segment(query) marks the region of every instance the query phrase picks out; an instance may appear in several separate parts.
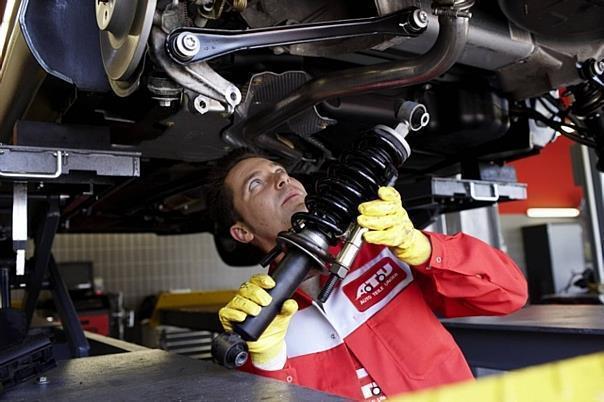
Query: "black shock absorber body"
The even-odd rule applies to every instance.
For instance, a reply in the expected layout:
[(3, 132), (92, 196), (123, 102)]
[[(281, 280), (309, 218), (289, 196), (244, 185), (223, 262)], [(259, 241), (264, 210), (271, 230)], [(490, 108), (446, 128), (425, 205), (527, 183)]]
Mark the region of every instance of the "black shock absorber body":
[(587, 81), (570, 88), (575, 98), (575, 101), (572, 107), (572, 113), (582, 121), (595, 142), (595, 149), (598, 156), (597, 169), (604, 172), (604, 59), (600, 61), (590, 59), (578, 66), (580, 76)]
[[(283, 257), (271, 275), (275, 280), (276, 286), (268, 291), (272, 298), (270, 305), (262, 308), (258, 316), (246, 318), (244, 322), (234, 325), (234, 330), (245, 341), (256, 341), (279, 312), (284, 301), (290, 298), (312, 269), (317, 269), (327, 272), (324, 268), (334, 260), (327, 252), (330, 245), (334, 245), (346, 233), (358, 214), (357, 208), (360, 203), (376, 198), (378, 187), (392, 184), (396, 178), (400, 167), (410, 155), (410, 149), (404, 138), (410, 128), (416, 130), (427, 124), (429, 117), (423, 105), (413, 104), (409, 111), (409, 122), (402, 123), (395, 129), (381, 125), (364, 134), (349, 152), (342, 156), (339, 161), (328, 168), (325, 176), (317, 181), (313, 194), (308, 196), (305, 201), (308, 211), (294, 214), (292, 218), (292, 230), (278, 234), (276, 249), (265, 258), (266, 265), (283, 252)], [(240, 366), (247, 357), (244, 342), (238, 342), (235, 334), (224, 334), (214, 339), (211, 352), (218, 362), (228, 367)], [(331, 281), (333, 287), (337, 278)]]

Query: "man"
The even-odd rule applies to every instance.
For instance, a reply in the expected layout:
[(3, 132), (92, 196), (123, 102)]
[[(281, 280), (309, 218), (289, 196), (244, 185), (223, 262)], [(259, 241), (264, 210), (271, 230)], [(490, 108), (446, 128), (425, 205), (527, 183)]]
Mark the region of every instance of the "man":
[[(499, 315), (513, 312), (525, 304), (527, 296), (526, 281), (514, 262), (505, 254), (472, 237), (462, 234), (448, 236), (416, 230), (403, 209), (398, 191), (390, 187), (379, 188), (379, 199), (359, 205), (358, 224), (370, 230), (364, 235), (365, 241), (349, 273), (322, 306), (315, 300), (326, 277), (315, 275), (304, 281), (292, 298), (284, 303), (281, 312), (256, 342), (248, 342), (251, 360), (244, 370), (354, 399), (382, 400), (386, 396), (473, 378), (456, 343), (438, 320), (435, 313), (447, 317), (473, 315)], [(301, 183), (288, 175), (282, 166), (261, 157), (240, 151), (227, 156), (219, 165), (214, 177), (213, 194), (210, 201), (219, 226), (239, 242), (254, 245), (266, 252), (274, 247), (277, 234), (291, 227), (290, 218), (294, 213), (307, 210), (304, 203), (306, 192)], [(276, 285), (269, 275), (256, 275), (242, 285), (237, 296), (218, 313), (225, 330), (232, 331), (232, 322), (241, 322), (249, 315), (256, 315), (272, 301), (266, 290)]]

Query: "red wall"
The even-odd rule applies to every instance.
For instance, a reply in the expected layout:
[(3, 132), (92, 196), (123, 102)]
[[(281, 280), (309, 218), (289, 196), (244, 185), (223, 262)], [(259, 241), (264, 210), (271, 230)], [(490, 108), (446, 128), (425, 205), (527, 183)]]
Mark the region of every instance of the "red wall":
[(546, 146), (540, 154), (509, 163), (516, 168), (518, 182), (527, 184), (528, 199), (521, 201), (506, 202), (499, 204), (499, 212), (505, 214), (525, 214), (528, 208), (565, 207), (578, 208), (582, 198), (582, 189), (574, 184), (570, 153), (570, 146), (575, 143), (565, 137), (559, 136), (555, 142)]

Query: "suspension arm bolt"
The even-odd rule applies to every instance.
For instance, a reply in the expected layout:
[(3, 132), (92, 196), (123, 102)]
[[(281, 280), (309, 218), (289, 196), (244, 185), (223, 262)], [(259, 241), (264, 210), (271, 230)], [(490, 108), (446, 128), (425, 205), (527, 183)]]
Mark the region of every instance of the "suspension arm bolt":
[(428, 25), (428, 14), (423, 10), (418, 9), (414, 11), (413, 16), (413, 20), (416, 26), (421, 29), (426, 28)]
[(189, 60), (193, 58), (200, 50), (200, 43), (197, 37), (191, 33), (183, 32), (177, 36), (173, 43), (172, 47), (174, 52), (177, 57), (183, 61)]

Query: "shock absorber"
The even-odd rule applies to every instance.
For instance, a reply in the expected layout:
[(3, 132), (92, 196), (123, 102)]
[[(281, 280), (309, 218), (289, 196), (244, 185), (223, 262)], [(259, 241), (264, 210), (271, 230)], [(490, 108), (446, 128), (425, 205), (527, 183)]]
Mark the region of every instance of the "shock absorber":
[(570, 88), (575, 98), (575, 101), (572, 106), (572, 112), (585, 126), (590, 134), (594, 137), (598, 159), (597, 167), (600, 171), (604, 171), (604, 64), (604, 60), (597, 61), (593, 59), (589, 59), (582, 63), (577, 65), (579, 75), (586, 81)]
[[(393, 128), (380, 124), (363, 135), (350, 152), (343, 155), (338, 162), (328, 168), (325, 176), (317, 181), (313, 194), (308, 196), (305, 201), (308, 211), (294, 214), (292, 218), (292, 229), (278, 234), (276, 247), (263, 259), (263, 265), (267, 265), (280, 255), (284, 255), (271, 275), (277, 285), (268, 291), (273, 301), (261, 310), (258, 316), (246, 318), (242, 323), (233, 325), (236, 334), (227, 333), (217, 336), (212, 343), (212, 354), (216, 361), (229, 368), (243, 365), (247, 359), (247, 348), (245, 341), (256, 341), (279, 312), (284, 301), (289, 299), (313, 268), (331, 276), (318, 297), (321, 302), (325, 302), (338, 282), (345, 277), (360, 248), (364, 229), (356, 225), (357, 208), (360, 203), (374, 199), (380, 186), (393, 184), (397, 177), (399, 169), (412, 153), (405, 138), (409, 131), (417, 131), (429, 123), (429, 115), (423, 105), (412, 102), (404, 102), (398, 110), (397, 117), (402, 122)], [(329, 255), (328, 247), (337, 243), (344, 237), (344, 244), (338, 256)]]

